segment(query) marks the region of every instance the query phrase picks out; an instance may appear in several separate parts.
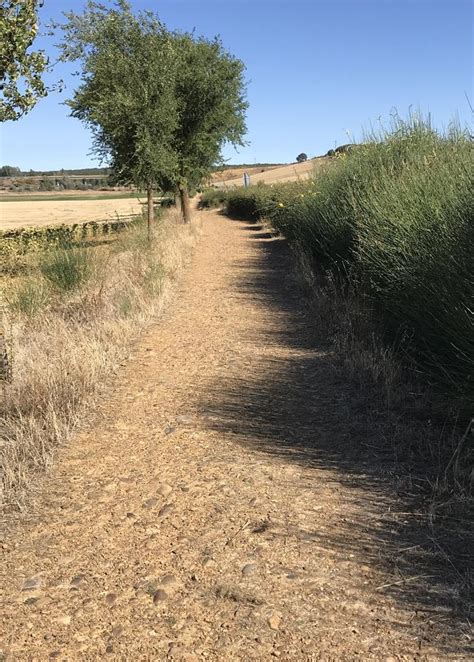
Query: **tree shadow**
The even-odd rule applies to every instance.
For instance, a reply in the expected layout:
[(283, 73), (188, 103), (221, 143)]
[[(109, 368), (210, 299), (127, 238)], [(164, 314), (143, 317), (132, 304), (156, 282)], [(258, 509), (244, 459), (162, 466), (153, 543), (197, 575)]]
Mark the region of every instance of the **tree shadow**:
[[(341, 555), (350, 552), (361, 564), (372, 565), (387, 575), (387, 585), (378, 588), (412, 611), (423, 614), (433, 622), (432, 631), (438, 628), (444, 652), (461, 654), (469, 648), (453, 635), (447, 638), (442, 634), (454, 626), (462, 629), (466, 624), (466, 592), (469, 567), (472, 573), (472, 530), (454, 518), (439, 519), (433, 524), (426, 501), (426, 468), (408, 461), (407, 449), (416, 446), (425, 429), (406, 411), (389, 412), (375, 383), (358, 384), (342, 369), (332, 346), (322, 340), (311, 312), (293, 279), (293, 259), (285, 241), (277, 239), (259, 225), (240, 220), (241, 229), (249, 234), (257, 251), (253, 258), (235, 263), (235, 292), (274, 312), (279, 324), (258, 330), (258, 338), (246, 337), (242, 340), (274, 351), (260, 353), (258, 363), (252, 353), (239, 360), (238, 370), (229, 369), (208, 386), (200, 404), (201, 410), (211, 412), (204, 425), (245, 446), (287, 462), (326, 471), (342, 486), (361, 489), (367, 500), (359, 518), (338, 524), (329, 537), (316, 531), (299, 531), (302, 535)], [(381, 507), (373, 514), (374, 498)]]

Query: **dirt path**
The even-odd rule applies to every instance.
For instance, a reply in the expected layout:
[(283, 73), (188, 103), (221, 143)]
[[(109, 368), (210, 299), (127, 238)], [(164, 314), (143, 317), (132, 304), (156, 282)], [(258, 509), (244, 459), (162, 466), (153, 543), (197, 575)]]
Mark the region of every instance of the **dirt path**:
[[(430, 571), (402, 560), (407, 540), (398, 533), (390, 512), (404, 507), (390, 498), (383, 472), (378, 475), (353, 438), (370, 442), (376, 433), (359, 413), (357, 397), (333, 370), (331, 353), (316, 346), (305, 310), (289, 280), (289, 257), (284, 244), (254, 227), (211, 213), (203, 214), (204, 234), (177, 298), (164, 319), (143, 337), (90, 426), (57, 455), (55, 466), (42, 484), (36, 510), (29, 519), (10, 525), (3, 546), (2, 632), (4, 657), (14, 660), (96, 660), (106, 655), (117, 660), (394, 660), (468, 659), (467, 637), (457, 630), (433, 583), (421, 584)], [(398, 572), (386, 562), (396, 551)]]

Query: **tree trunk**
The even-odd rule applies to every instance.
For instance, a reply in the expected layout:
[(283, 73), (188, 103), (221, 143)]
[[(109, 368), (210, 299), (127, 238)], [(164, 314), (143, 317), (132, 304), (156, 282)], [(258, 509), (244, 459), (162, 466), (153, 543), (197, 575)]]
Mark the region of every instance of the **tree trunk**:
[(191, 222), (191, 207), (190, 203), (189, 192), (187, 186), (183, 184), (180, 185), (180, 190), (181, 206), (183, 218), (184, 222), (187, 223)]
[(147, 227), (148, 241), (151, 241), (152, 237), (152, 226), (154, 219), (154, 214), (153, 193), (153, 189), (150, 185), (147, 189)]
[(174, 202), (177, 210), (180, 207), (182, 212), (181, 198), (179, 185), (175, 187), (174, 198)]

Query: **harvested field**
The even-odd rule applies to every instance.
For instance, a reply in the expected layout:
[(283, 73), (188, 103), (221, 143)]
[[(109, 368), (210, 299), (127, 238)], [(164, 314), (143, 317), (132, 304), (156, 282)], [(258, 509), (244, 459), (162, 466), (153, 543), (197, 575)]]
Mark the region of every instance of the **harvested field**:
[(98, 221), (113, 220), (118, 216), (122, 217), (131, 216), (140, 212), (145, 198), (107, 198), (98, 199), (79, 199), (1, 201), (0, 206), (0, 231), (25, 226), (43, 226), (55, 224), (70, 224), (91, 221)]
[[(327, 162), (331, 159), (324, 157), (318, 157), (302, 163), (295, 163), (266, 170), (263, 172), (252, 173), (251, 170), (247, 170), (251, 177), (251, 183), (256, 184), (260, 182), (269, 183), (296, 181), (300, 179), (308, 179), (316, 169)], [(242, 182), (243, 172), (241, 176), (229, 178), (223, 181), (214, 181), (213, 185), (217, 187), (226, 187), (241, 186)]]

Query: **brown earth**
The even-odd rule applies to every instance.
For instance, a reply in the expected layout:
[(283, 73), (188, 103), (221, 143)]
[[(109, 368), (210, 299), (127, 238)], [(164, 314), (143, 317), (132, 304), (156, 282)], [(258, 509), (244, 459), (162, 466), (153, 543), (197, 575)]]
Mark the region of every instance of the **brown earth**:
[(255, 226), (227, 219), (215, 212), (202, 212), (203, 237), (174, 303), (164, 318), (140, 339), (91, 421), (59, 452), (51, 472), (39, 482), (33, 511), (15, 520), (10, 517), (2, 547), (2, 625), (4, 658), (14, 660), (98, 660), (106, 656), (119, 660), (372, 660), (469, 660), (469, 633), (455, 617), (441, 571), (428, 554), (414, 556), (412, 550), (419, 547), (424, 525), (417, 522), (417, 542), (411, 536), (408, 496), (396, 497), (391, 476), (370, 449), (379, 442), (377, 427), (365, 416), (364, 397), (336, 368), (332, 350), (317, 342), (311, 318), (291, 277), (291, 260), (285, 245)]

